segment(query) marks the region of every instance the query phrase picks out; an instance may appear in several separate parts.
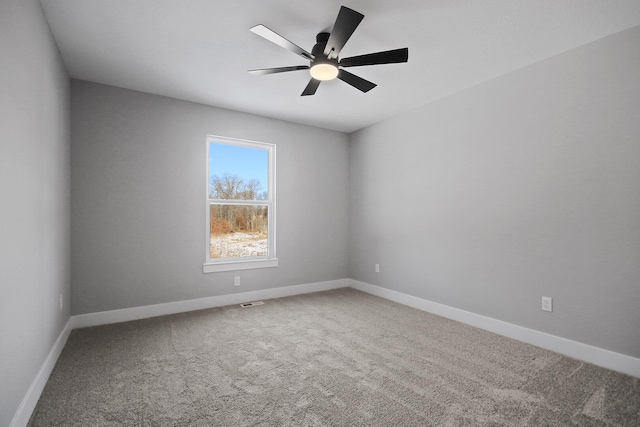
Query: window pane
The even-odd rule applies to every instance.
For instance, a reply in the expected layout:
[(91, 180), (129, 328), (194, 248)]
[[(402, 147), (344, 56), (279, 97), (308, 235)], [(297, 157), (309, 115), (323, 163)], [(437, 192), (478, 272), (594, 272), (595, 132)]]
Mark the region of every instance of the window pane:
[(269, 151), (264, 149), (211, 142), (209, 150), (209, 197), (213, 199), (259, 200), (268, 200), (268, 160)]
[(226, 258), (268, 256), (268, 207), (263, 205), (219, 205), (211, 204), (210, 209), (210, 258)]

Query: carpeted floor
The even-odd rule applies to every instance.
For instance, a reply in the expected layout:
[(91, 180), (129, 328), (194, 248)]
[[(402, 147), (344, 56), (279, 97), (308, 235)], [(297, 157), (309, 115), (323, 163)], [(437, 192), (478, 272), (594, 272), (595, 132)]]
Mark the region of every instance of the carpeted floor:
[(231, 306), (73, 331), (55, 367), (28, 425), (32, 426), (567, 426), (640, 426), (640, 380), (553, 353), (549, 351), (404, 306), (351, 289), (338, 290), (265, 301), (265, 305), (248, 308)]

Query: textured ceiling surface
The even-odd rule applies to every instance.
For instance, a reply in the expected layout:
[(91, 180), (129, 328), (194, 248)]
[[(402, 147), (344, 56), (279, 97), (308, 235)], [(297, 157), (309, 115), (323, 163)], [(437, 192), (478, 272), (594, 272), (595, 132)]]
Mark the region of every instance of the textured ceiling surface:
[[(352, 0), (312, 2), (301, 0), (41, 0), (48, 21), (70, 75), (76, 78), (346, 132), (351, 132), (533, 63), (640, 24), (640, 0), (397, 0)], [(338, 80), (322, 83), (314, 96), (300, 97), (310, 78), (307, 70), (260, 76), (247, 74), (249, 69), (308, 64), (304, 59), (250, 32), (252, 25), (263, 24), (308, 51), (313, 47), (317, 33), (331, 28), (342, 4), (366, 16), (342, 51), (341, 58), (403, 47), (409, 47), (409, 63), (357, 67), (348, 70), (379, 85), (365, 94)]]

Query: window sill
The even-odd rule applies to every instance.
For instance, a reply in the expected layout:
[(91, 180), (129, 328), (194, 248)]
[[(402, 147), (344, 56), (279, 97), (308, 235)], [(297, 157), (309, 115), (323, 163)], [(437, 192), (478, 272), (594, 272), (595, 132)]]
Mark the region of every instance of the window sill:
[(238, 261), (234, 261), (210, 263), (203, 264), (203, 273), (209, 273), (242, 270), (264, 268), (278, 267), (278, 258), (271, 258), (269, 259)]

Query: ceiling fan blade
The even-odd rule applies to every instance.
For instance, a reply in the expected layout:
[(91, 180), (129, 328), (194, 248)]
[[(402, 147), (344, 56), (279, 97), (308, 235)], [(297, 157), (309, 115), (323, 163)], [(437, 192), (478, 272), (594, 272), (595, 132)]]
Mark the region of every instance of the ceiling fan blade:
[(335, 22), (329, 38), (325, 47), (324, 54), (333, 58), (337, 58), (340, 52), (357, 27), (364, 17), (365, 16), (361, 14), (342, 5)]
[(314, 58), (312, 54), (303, 49), (261, 24), (250, 28), (250, 31), (284, 48), (305, 58), (306, 59), (311, 60)]
[(340, 70), (338, 76), (339, 79), (347, 83), (363, 92), (367, 92), (377, 86), (377, 85), (369, 81), (355, 75), (344, 70)]
[(408, 62), (408, 48), (401, 48), (403, 49), (398, 49), (368, 54), (346, 58), (344, 58), (340, 61), (339, 65), (343, 67), (363, 66), (370, 65), (397, 63)]
[(301, 96), (305, 96), (314, 95), (317, 89), (321, 82), (322, 81), (318, 80), (312, 78), (309, 83), (306, 87), (301, 95)]
[(259, 69), (249, 70), (248, 72), (253, 75), (264, 75), (285, 72), (301, 70), (306, 70), (310, 68), (309, 66), (305, 66), (301, 65), (302, 66), (294, 66), (274, 68), (264, 69)]

